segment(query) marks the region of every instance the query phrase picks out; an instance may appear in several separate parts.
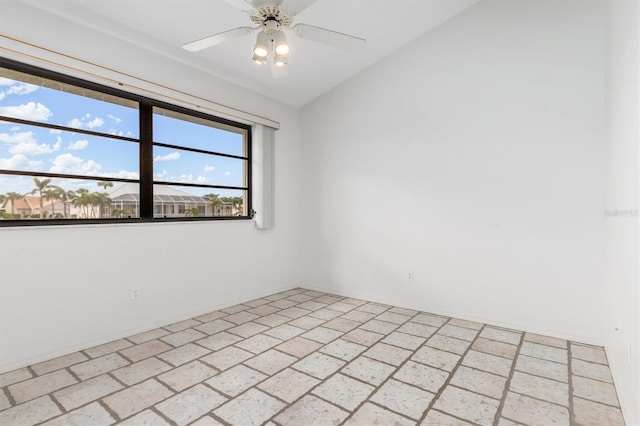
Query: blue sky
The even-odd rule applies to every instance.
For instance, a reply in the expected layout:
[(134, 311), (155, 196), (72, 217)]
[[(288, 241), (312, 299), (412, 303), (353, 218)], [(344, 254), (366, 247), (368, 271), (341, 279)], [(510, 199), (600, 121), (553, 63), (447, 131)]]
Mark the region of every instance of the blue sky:
[[(0, 169), (19, 170), (137, 179), (139, 175), (138, 144), (102, 137), (91, 136), (74, 132), (53, 130), (4, 122), (0, 122)], [(130, 107), (0, 77), (0, 115), (8, 116), (135, 138), (139, 135), (137, 109)], [(159, 180), (190, 183), (243, 186), (243, 161), (188, 152), (183, 150), (154, 147), (154, 176)], [(175, 145), (191, 147), (243, 156), (242, 135), (154, 113), (154, 140)], [(0, 175), (0, 195), (10, 192), (27, 193), (34, 189), (33, 178)], [(81, 187), (94, 191), (102, 191), (94, 181), (58, 180), (53, 183), (67, 190), (75, 190)], [(240, 191), (175, 187), (181, 190), (198, 195), (214, 192), (224, 196), (240, 195)]]

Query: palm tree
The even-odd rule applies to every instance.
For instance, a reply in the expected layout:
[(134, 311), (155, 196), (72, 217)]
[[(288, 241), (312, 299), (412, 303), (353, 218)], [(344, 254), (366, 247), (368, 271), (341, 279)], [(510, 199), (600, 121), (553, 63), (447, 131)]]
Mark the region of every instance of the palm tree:
[(112, 182), (108, 181), (100, 181), (102, 182), (98, 182), (97, 185), (104, 188), (104, 192), (108, 191), (107, 190), (107, 188), (112, 187), (114, 186)]
[(214, 215), (215, 215), (216, 210), (220, 211), (219, 210), (223, 203), (220, 199), (218, 194), (208, 194), (203, 196), (203, 198), (205, 198), (209, 200), (209, 205), (212, 206)]
[(128, 210), (124, 209), (116, 208), (111, 212), (111, 216), (117, 218), (129, 217), (130, 213)]
[(44, 218), (43, 197), (43, 191), (51, 184), (51, 179), (43, 179), (42, 182), (39, 178), (35, 177), (33, 178), (36, 188), (30, 193), (39, 193), (40, 215), (40, 219)]
[(51, 202), (51, 216), (55, 217), (55, 199), (59, 199), (60, 195), (57, 187), (51, 186), (47, 186), (42, 193), (44, 197), (45, 198)]
[(194, 208), (187, 209), (185, 212), (185, 216), (190, 217), (188, 216), (192, 216), (195, 217), (199, 215), (199, 211), (197, 207), (192, 207)]
[(10, 201), (11, 203), (11, 215), (12, 219), (15, 219), (14, 209), (15, 201), (19, 200), (24, 198), (24, 195), (14, 192), (10, 192), (4, 195), (5, 200)]
[(63, 215), (65, 219), (69, 216), (67, 212), (68, 212), (68, 202), (72, 200), (74, 198), (75, 194), (72, 190), (66, 191), (61, 187), (56, 186), (55, 189), (57, 193), (58, 199), (62, 201), (63, 203)]
[(239, 196), (235, 197), (222, 197), (222, 201), (227, 202), (232, 204), (236, 214), (240, 216), (243, 212), (243, 206), (244, 198)]
[(88, 190), (84, 188), (81, 188), (73, 193), (72, 204), (80, 208), (83, 213), (85, 218), (89, 218), (89, 212), (88, 207), (90, 203), (90, 195)]
[(102, 218), (103, 208), (111, 203), (111, 199), (106, 192), (95, 192), (91, 194), (92, 203), (92, 207), (95, 204), (98, 208), (99, 218)]

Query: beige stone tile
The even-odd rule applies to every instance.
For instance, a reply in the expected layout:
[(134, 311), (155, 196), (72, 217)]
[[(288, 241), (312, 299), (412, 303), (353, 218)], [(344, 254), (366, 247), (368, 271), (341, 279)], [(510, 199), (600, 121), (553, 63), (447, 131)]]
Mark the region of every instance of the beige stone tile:
[(266, 316), (260, 317), (255, 319), (254, 322), (270, 327), (274, 327), (285, 323), (291, 320), (286, 317), (274, 313)]
[(447, 386), (436, 402), (433, 407), (447, 414), (481, 425), (492, 425), (496, 413), (499, 406), (499, 401), (485, 396), (480, 395), (452, 386)]
[(212, 335), (237, 326), (231, 322), (221, 319), (217, 319), (194, 327), (195, 329), (208, 335)]
[(257, 386), (260, 389), (289, 403), (291, 403), (307, 392), (319, 383), (320, 380), (313, 378), (306, 374), (301, 373), (292, 369), (288, 368), (271, 377)]
[(263, 352), (283, 342), (282, 340), (263, 334), (258, 334), (235, 344), (235, 346), (253, 353), (256, 354)]
[(347, 319), (363, 323), (368, 321), (375, 317), (375, 314), (361, 311), (357, 310), (353, 310), (341, 316), (341, 318)]
[(203, 323), (207, 323), (226, 316), (228, 315), (227, 313), (220, 311), (213, 311), (213, 312), (202, 315), (194, 318), (194, 319)]
[(356, 321), (351, 320), (340, 317), (327, 322), (322, 326), (324, 327), (340, 331), (346, 333), (361, 325), (361, 323)]
[(192, 329), (188, 329), (175, 333), (165, 336), (159, 339), (175, 347), (182, 346), (186, 344), (203, 338), (207, 336), (207, 335), (199, 331)]
[(411, 321), (402, 325), (397, 331), (416, 336), (427, 338), (434, 334), (438, 328), (432, 326), (416, 323)]
[(317, 342), (306, 339), (298, 336), (277, 346), (276, 349), (294, 356), (301, 358), (318, 349), (323, 345)]
[(360, 326), (360, 329), (369, 331), (381, 334), (386, 335), (399, 328), (399, 325), (391, 322), (382, 321), (377, 319), (371, 319), (365, 323)]
[(443, 317), (435, 315), (424, 313), (420, 313), (413, 317), (411, 321), (418, 323), (432, 326), (437, 327), (441, 326), (451, 319), (447, 317)]
[(348, 416), (347, 412), (337, 407), (319, 399), (315, 396), (307, 395), (297, 402), (285, 410), (274, 419), (278, 423), (284, 426), (315, 425), (337, 425), (343, 422)]
[(527, 426), (520, 423), (517, 423), (507, 419), (501, 417), (498, 422), (498, 426)]
[(213, 353), (200, 360), (222, 371), (240, 363), (254, 356), (252, 353), (235, 347), (228, 347)]
[(383, 343), (378, 343), (364, 353), (365, 356), (387, 363), (398, 366), (408, 358), (412, 353), (411, 351), (393, 346)]
[(222, 373), (213, 377), (206, 381), (207, 384), (217, 390), (227, 395), (234, 397), (267, 378), (267, 376), (257, 371), (242, 365), (238, 365)]
[(434, 334), (431, 338), (427, 340), (426, 345), (432, 347), (460, 355), (464, 354), (468, 348), (471, 344), (471, 342), (464, 340), (454, 338), (438, 334)]
[(409, 419), (370, 403), (365, 403), (353, 416), (344, 423), (345, 426), (385, 425), (402, 426), (414, 426), (416, 422)]
[(568, 369), (567, 364), (563, 364), (527, 356), (521, 354), (516, 361), (516, 370), (568, 383)]
[(127, 340), (122, 339), (111, 342), (84, 350), (84, 352), (92, 358), (97, 358), (102, 356), (108, 354), (115, 352), (128, 347), (131, 347), (133, 344)]
[(269, 306), (275, 307), (281, 309), (286, 309), (293, 306), (297, 305), (297, 302), (292, 301), (284, 299), (281, 299), (276, 301), (269, 303)]
[(248, 322), (241, 325), (232, 328), (227, 331), (229, 332), (238, 335), (242, 337), (247, 338), (266, 331), (268, 327), (258, 323), (252, 322)]
[(312, 376), (320, 379), (324, 379), (345, 365), (344, 361), (316, 352), (309, 355), (291, 366), (294, 368), (311, 375)]
[(399, 347), (410, 350), (414, 350), (421, 346), (426, 340), (425, 338), (419, 337), (397, 331), (390, 334), (381, 341), (384, 343)]
[(159, 340), (152, 340), (142, 344), (127, 348), (119, 353), (133, 362), (137, 362), (139, 361), (173, 349), (173, 347), (166, 343)]
[(478, 370), (463, 366), (460, 366), (456, 371), (450, 383), (458, 387), (488, 396), (495, 399), (502, 399), (505, 389), (507, 378), (489, 373), (484, 371)]
[(269, 330), (265, 331), (264, 334), (274, 337), (283, 341), (288, 340), (292, 338), (305, 332), (305, 329), (293, 326), (286, 324), (281, 325)]
[(395, 370), (395, 368), (387, 364), (362, 356), (360, 356), (351, 362), (341, 370), (342, 373), (374, 385), (374, 386), (378, 386), (384, 382)]
[(572, 376), (573, 391), (575, 396), (597, 402), (619, 407), (617, 396), (614, 386), (611, 384), (577, 376)]
[(67, 355), (33, 365), (31, 367), (37, 375), (41, 375), (63, 368), (88, 360), (89, 358), (83, 354), (79, 352), (75, 352)]
[(598, 347), (594, 347), (582, 345), (571, 343), (571, 354), (572, 358), (580, 359), (586, 361), (608, 365), (606, 355), (604, 349)]
[(345, 361), (349, 361), (353, 359), (367, 349), (365, 346), (354, 343), (342, 339), (338, 339), (326, 345), (318, 351), (322, 353), (341, 359)]
[(356, 308), (356, 306), (341, 301), (328, 305), (327, 308), (332, 310), (337, 311), (344, 313), (348, 312)]
[(473, 424), (456, 418), (443, 413), (432, 409), (429, 412), (426, 417), (420, 425), (421, 426), (473, 426)]
[(567, 408), (557, 405), (512, 392), (508, 392), (503, 408), (502, 415), (510, 420), (532, 426), (565, 425), (570, 425), (570, 418)]
[(32, 378), (33, 374), (25, 367), (7, 372), (0, 375), (0, 387), (3, 387), (19, 382)]
[(248, 302), (244, 302), (243, 305), (249, 306), (254, 308), (260, 306), (270, 303), (271, 301), (267, 299), (259, 298), (261, 299), (256, 299)]
[(317, 298), (313, 300), (322, 303), (331, 304), (336, 303), (345, 298), (342, 297), (329, 295), (326, 295), (318, 297)]
[(419, 387), (434, 394), (438, 392), (449, 376), (449, 373), (429, 366), (411, 361), (408, 361), (405, 365), (400, 368), (393, 376), (394, 379)]
[(295, 320), (289, 322), (289, 326), (290, 325), (307, 330), (314, 328), (326, 322), (324, 319), (320, 319), (312, 316), (312, 315), (320, 311), (316, 311), (308, 316), (301, 317)]
[(298, 361), (298, 359), (292, 356), (276, 350), (272, 349), (246, 361), (245, 364), (257, 370), (269, 375), (272, 375)]
[(378, 341), (385, 337), (383, 334), (376, 333), (358, 328), (342, 336), (343, 339), (349, 341), (360, 344), (366, 346), (370, 346), (374, 344)]
[(225, 421), (232, 424), (246, 426), (261, 425), (284, 407), (284, 403), (256, 389), (250, 389), (250, 390), (230, 401), (214, 411), (215, 415)]
[(572, 372), (576, 375), (602, 381), (609, 383), (614, 383), (608, 366), (601, 364), (589, 362), (578, 359), (573, 359), (571, 365)]
[(536, 343), (549, 346), (553, 346), (562, 349), (567, 349), (568, 342), (565, 340), (547, 336), (531, 333), (525, 333), (524, 340), (529, 342)]
[(4, 392), (0, 392), (0, 411), (3, 410), (5, 410), (11, 407), (11, 404)]
[(296, 319), (307, 315), (311, 313), (312, 311), (295, 307), (291, 307), (278, 312), (279, 315), (285, 316), (292, 319)]
[(165, 329), (173, 333), (175, 333), (201, 324), (201, 322), (194, 319), (188, 319), (182, 321), (171, 324), (163, 327)]
[(425, 412), (434, 397), (434, 394), (419, 389), (401, 382), (391, 379), (384, 384), (370, 399), (371, 402), (375, 402), (394, 411), (398, 412), (416, 420), (420, 419)]
[(301, 337), (322, 343), (327, 343), (340, 337), (344, 333), (342, 332), (322, 327), (317, 327), (301, 335)]
[(343, 315), (343, 312), (336, 311), (329, 309), (323, 308), (318, 310), (314, 311), (309, 314), (309, 317), (317, 319), (324, 321), (322, 322), (332, 320)]
[(508, 359), (485, 353), (470, 350), (465, 356), (462, 363), (463, 365), (507, 377), (509, 376), (513, 361)]
[(118, 424), (120, 426), (171, 426), (171, 424), (154, 412), (148, 409), (147, 409), (128, 419)]
[(605, 425), (610, 426), (624, 426), (625, 423), (620, 409), (580, 398), (574, 398), (573, 403), (576, 423), (586, 426), (601, 426)]
[(49, 396), (43, 396), (0, 412), (0, 425), (15, 425), (19, 426), (36, 424), (52, 418), (62, 413), (58, 407)]
[(169, 386), (174, 390), (179, 392), (218, 374), (218, 370), (215, 369), (197, 360), (196, 360), (160, 375), (159, 375), (157, 379)]
[(472, 348), (477, 351), (487, 353), (505, 358), (512, 359), (515, 357), (517, 350), (517, 346), (501, 342), (480, 337), (474, 341)]
[(137, 413), (173, 395), (171, 391), (154, 379), (150, 379), (139, 384), (124, 389), (103, 399), (104, 403), (121, 418), (125, 418)]
[(167, 417), (175, 422), (178, 426), (182, 426), (186, 425), (211, 411), (227, 401), (225, 397), (207, 387), (202, 384), (198, 384), (156, 405), (155, 408), (161, 412)]
[(268, 296), (263, 297), (263, 298), (271, 301), (275, 301), (286, 298), (287, 296), (280, 293), (276, 293)]
[(224, 317), (225, 322), (226, 321), (231, 322), (237, 325), (240, 325), (256, 319), (260, 317), (259, 316), (252, 314), (248, 312), (240, 312)]
[(264, 316), (272, 314), (279, 311), (280, 309), (275, 307), (266, 305), (262, 305), (262, 306), (255, 307), (247, 310), (247, 312), (256, 315), (260, 316)]
[(294, 301), (298, 303), (306, 302), (313, 299), (315, 297), (311, 296), (302, 294), (295, 294), (297, 295), (289, 296), (285, 299)]
[(233, 314), (240, 313), (250, 308), (251, 307), (243, 304), (239, 304), (233, 306), (227, 307), (220, 309), (220, 311), (225, 312), (229, 314)]
[(140, 344), (149, 341), (154, 340), (167, 335), (171, 333), (170, 332), (161, 328), (156, 329), (141, 333), (131, 336), (127, 337), (127, 339), (136, 344)]
[(122, 382), (129, 386), (143, 381), (147, 379), (172, 369), (172, 366), (156, 358), (149, 358), (144, 360), (111, 372), (112, 375)]
[(84, 426), (88, 425), (95, 426), (105, 426), (114, 424), (116, 421), (98, 402), (94, 402), (79, 409), (75, 410), (42, 424), (42, 426)]
[(368, 302), (364, 300), (353, 298), (348, 298), (341, 300), (341, 302), (354, 305), (357, 306), (359, 306), (367, 304)]
[(359, 311), (370, 313), (377, 315), (382, 313), (389, 309), (390, 307), (386, 305), (382, 305), (373, 303), (368, 303), (366, 304), (361, 306), (356, 309)]
[(513, 345), (519, 345), (523, 333), (513, 331), (490, 327), (485, 327), (480, 334), (481, 337), (488, 339)]
[(475, 330), (480, 330), (485, 325), (480, 323), (461, 319), (453, 318), (449, 319), (449, 324), (455, 326), (467, 328)]
[(79, 383), (56, 392), (53, 395), (58, 402), (68, 411), (75, 409), (91, 401), (96, 400), (119, 390), (123, 389), (123, 386), (111, 377), (105, 374)]
[[(224, 425), (211, 417), (207, 416), (205, 416), (195, 422), (194, 422), (189, 426), (224, 426)], [(268, 424), (264, 426), (272, 426)]]
[(167, 352), (161, 353), (158, 357), (174, 366), (178, 366), (204, 356), (210, 353), (209, 350), (194, 344), (190, 343)]
[(445, 336), (452, 337), (463, 340), (473, 341), (478, 333), (478, 331), (463, 327), (459, 327), (454, 325), (446, 324), (438, 332), (438, 333)]
[(419, 311), (414, 310), (405, 308), (397, 307), (392, 307), (392, 308), (388, 310), (388, 312), (393, 313), (409, 316), (413, 316), (419, 313)]
[(373, 386), (365, 384), (342, 374), (336, 374), (316, 388), (312, 393), (349, 411), (351, 411), (358, 407), (375, 389)]
[(302, 293), (306, 295), (312, 296), (315, 298), (326, 295), (326, 293), (312, 290), (306, 290)]
[(22, 403), (36, 398), (57, 390), (77, 383), (77, 381), (70, 373), (65, 370), (58, 370), (44, 375), (11, 385), (7, 388), (17, 404), (22, 404)]
[(519, 393), (567, 407), (569, 406), (569, 391), (568, 384), (516, 371), (511, 380), (510, 390)]
[(568, 360), (567, 355), (568, 354), (567, 350), (557, 348), (540, 344), (528, 342), (523, 342), (520, 353), (529, 356), (556, 362), (560, 363), (567, 364)]
[(411, 359), (414, 361), (448, 371), (452, 371), (458, 363), (460, 356), (455, 354), (443, 351), (426, 346), (424, 346), (417, 351)]
[(376, 317), (377, 320), (396, 324), (400, 325), (410, 320), (412, 316), (408, 315), (404, 315), (396, 313), (390, 311), (386, 311)]
[(196, 341), (197, 344), (205, 347), (211, 350), (216, 351), (240, 341), (244, 339), (243, 338), (234, 334), (228, 333), (224, 331), (203, 339)]

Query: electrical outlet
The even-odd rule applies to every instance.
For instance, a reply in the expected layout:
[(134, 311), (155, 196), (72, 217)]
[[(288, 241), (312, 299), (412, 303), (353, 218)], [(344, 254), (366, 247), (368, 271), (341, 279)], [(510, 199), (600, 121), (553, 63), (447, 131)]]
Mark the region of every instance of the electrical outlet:
[(414, 279), (415, 277), (413, 272), (409, 272), (407, 276), (407, 280), (410, 281), (414, 281)]
[(137, 287), (133, 287), (131, 290), (131, 299), (134, 300), (139, 300), (140, 296), (140, 289)]

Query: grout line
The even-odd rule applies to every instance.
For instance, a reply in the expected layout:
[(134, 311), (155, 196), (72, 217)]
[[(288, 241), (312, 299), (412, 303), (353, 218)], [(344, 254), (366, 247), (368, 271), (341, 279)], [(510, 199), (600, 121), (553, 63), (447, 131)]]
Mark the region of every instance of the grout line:
[(516, 366), (518, 358), (520, 354), (524, 341), (525, 333), (522, 333), (520, 337), (520, 341), (518, 345), (512, 362), (507, 380), (504, 386), (502, 397), (500, 398), (500, 402), (495, 414), (493, 426), (497, 426), (502, 415), (502, 413), (510, 388), (513, 377), (516, 370)]

